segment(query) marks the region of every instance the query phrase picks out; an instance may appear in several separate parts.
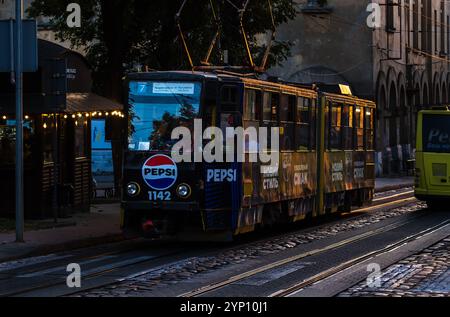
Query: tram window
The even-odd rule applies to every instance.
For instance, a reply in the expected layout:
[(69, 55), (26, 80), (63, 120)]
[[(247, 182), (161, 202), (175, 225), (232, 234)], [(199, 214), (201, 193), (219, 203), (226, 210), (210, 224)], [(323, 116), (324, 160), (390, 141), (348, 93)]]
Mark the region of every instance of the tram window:
[(244, 120), (258, 121), (260, 118), (261, 96), (261, 92), (256, 90), (250, 90), (250, 89), (246, 91), (246, 98), (244, 114)]
[(310, 135), (311, 133), (310, 141), (311, 139), (310, 148), (312, 150), (316, 150), (316, 142), (317, 144), (316, 135), (317, 134), (316, 127), (316, 122), (317, 112), (316, 99), (312, 99), (311, 101), (310, 118)]
[(222, 88), (222, 103), (229, 104), (236, 104), (237, 102), (237, 91), (236, 87), (232, 86), (225, 86), (223, 87)]
[(308, 124), (311, 122), (310, 117), (310, 108), (311, 100), (307, 98), (300, 97), (298, 98), (297, 111), (297, 122), (299, 123)]
[(281, 97), (280, 126), (280, 146), (283, 151), (291, 151), (295, 150), (295, 126), (294, 119), (295, 121), (296, 102), (297, 96), (283, 94)]
[(281, 104), (280, 121), (285, 122), (294, 122), (294, 113), (296, 105), (296, 96), (288, 95), (282, 95), (281, 102)]
[(359, 150), (363, 150), (364, 148), (364, 109), (361, 107), (357, 106), (355, 110), (355, 118), (356, 138), (356, 149)]
[(278, 110), (280, 103), (280, 95), (276, 93), (269, 93), (267, 91), (264, 95), (263, 114), (263, 119), (264, 121), (268, 121), (277, 122), (278, 120)]
[(330, 112), (331, 118), (330, 123), (331, 127), (330, 132), (330, 149), (333, 150), (338, 150), (342, 149), (342, 137), (341, 128), (342, 120), (341, 122), (342, 114), (342, 105), (333, 103), (331, 109), (331, 114)]
[(343, 146), (344, 150), (353, 150), (353, 106), (345, 105), (344, 105), (342, 109), (342, 130)]
[(331, 126), (330, 123), (330, 116), (331, 102), (327, 101), (326, 103), (325, 110), (325, 128), (324, 135), (325, 147), (328, 149), (330, 149), (330, 137), (329, 139)]
[(221, 90), (221, 95), (222, 111), (226, 112), (230, 112), (239, 111), (239, 105), (237, 87), (233, 86), (223, 86)]
[(311, 131), (311, 127), (310, 123), (311, 123), (310, 117), (311, 105), (311, 99), (305, 98), (299, 96), (297, 104), (297, 117), (296, 140), (297, 150), (306, 150), (310, 149)]
[(371, 109), (367, 108), (365, 112), (365, 121), (366, 149), (369, 150), (373, 150), (374, 148), (374, 113), (373, 109)]

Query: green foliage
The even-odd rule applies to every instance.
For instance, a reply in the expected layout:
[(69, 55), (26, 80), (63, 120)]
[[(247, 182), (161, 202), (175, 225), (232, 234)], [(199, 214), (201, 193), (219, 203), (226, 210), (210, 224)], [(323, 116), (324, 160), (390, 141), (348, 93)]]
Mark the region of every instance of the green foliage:
[[(120, 88), (120, 80), (125, 72), (133, 69), (135, 65), (145, 65), (152, 69), (165, 70), (190, 68), (179, 37), (175, 17), (183, 0), (78, 0), (82, 13), (82, 28), (69, 28), (66, 23), (67, 16), (66, 7), (73, 0), (35, 0), (29, 10), (31, 16), (45, 16), (50, 18), (50, 22), (59, 39), (70, 41), (74, 47), (85, 47), (89, 61), (94, 68), (95, 79), (97, 90), (110, 97), (118, 97), (117, 92)], [(229, 50), (230, 64), (243, 65), (248, 63), (239, 26), (239, 14), (234, 6), (241, 8), (245, 0), (189, 0), (180, 17), (182, 28), (196, 66), (203, 59), (217, 28), (213, 12), (219, 17), (222, 31), (219, 42), (222, 50), (215, 48), (210, 61), (215, 64), (221, 63), (221, 51)], [(258, 35), (270, 33), (273, 25), (267, 0), (251, 0), (243, 19), (243, 23), (247, 32), (250, 46), (257, 64), (261, 61), (265, 48), (258, 39)], [(271, 0), (275, 25), (278, 26), (294, 18), (296, 14), (294, 0)], [(281, 63), (289, 54), (291, 42), (275, 42), (269, 58), (269, 66)]]

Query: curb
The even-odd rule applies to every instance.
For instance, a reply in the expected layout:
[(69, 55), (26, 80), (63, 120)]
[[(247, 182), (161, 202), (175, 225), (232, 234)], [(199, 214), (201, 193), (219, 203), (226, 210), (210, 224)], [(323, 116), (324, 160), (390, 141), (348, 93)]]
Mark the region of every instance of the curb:
[(82, 239), (54, 245), (45, 245), (36, 247), (34, 250), (21, 253), (23, 254), (13, 255), (14, 256), (0, 258), (0, 263), (8, 262), (13, 261), (20, 260), (25, 258), (41, 256), (47, 255), (53, 253), (68, 251), (73, 251), (79, 249), (93, 247), (106, 244), (112, 243), (116, 243), (133, 240), (132, 238), (126, 238), (121, 234), (114, 234), (91, 238), (86, 239)]
[(405, 188), (414, 187), (414, 183), (410, 183), (406, 184), (396, 185), (382, 187), (382, 188), (375, 189), (375, 193), (382, 193), (390, 191), (403, 189)]

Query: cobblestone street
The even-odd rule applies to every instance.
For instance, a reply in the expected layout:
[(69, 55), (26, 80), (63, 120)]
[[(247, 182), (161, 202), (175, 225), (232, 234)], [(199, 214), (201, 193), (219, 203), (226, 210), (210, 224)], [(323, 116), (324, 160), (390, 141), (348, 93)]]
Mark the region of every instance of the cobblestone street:
[(341, 297), (400, 297), (408, 296), (421, 297), (450, 297), (450, 237), (426, 249), (420, 253), (407, 258), (390, 267), (383, 271), (380, 279), (381, 287), (370, 287), (364, 282), (347, 290), (339, 295)]
[(425, 203), (413, 203), (406, 206), (384, 211), (379, 211), (374, 213), (366, 214), (350, 219), (332, 224), (326, 224), (317, 229), (308, 231), (307, 233), (300, 233), (288, 234), (281, 237), (269, 239), (263, 242), (252, 243), (248, 246), (243, 248), (239, 247), (207, 257), (198, 257), (179, 262), (173, 265), (168, 265), (156, 270), (126, 279), (120, 283), (101, 288), (79, 293), (73, 296), (79, 297), (126, 296), (138, 296), (154, 290), (158, 287), (165, 287), (183, 281), (191, 279), (200, 274), (222, 269), (227, 266), (242, 264), (249, 260), (268, 256), (272, 256), (288, 249), (294, 249), (302, 245), (308, 244), (312, 242), (334, 237), (340, 233), (347, 232), (375, 224), (387, 219), (394, 218), (404, 215), (410, 214), (426, 208)]

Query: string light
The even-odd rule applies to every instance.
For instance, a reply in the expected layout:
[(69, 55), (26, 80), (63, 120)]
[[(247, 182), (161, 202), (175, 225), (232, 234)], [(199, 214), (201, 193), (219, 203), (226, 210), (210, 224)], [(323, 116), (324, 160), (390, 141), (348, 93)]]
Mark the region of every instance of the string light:
[[(125, 115), (120, 111), (117, 110), (113, 111), (109, 111), (101, 112), (97, 111), (93, 112), (78, 112), (70, 114), (71, 113), (52, 113), (40, 114), (41, 117), (45, 119), (56, 119), (59, 117), (66, 119), (70, 118), (74, 119), (79, 118), (84, 118), (105, 117), (109, 117), (111, 116), (121, 118), (125, 118)], [(4, 120), (5, 120), (9, 119), (7, 115), (1, 115), (0, 113), (0, 118)], [(27, 120), (33, 120), (30, 115), (24, 115), (24, 119)]]

